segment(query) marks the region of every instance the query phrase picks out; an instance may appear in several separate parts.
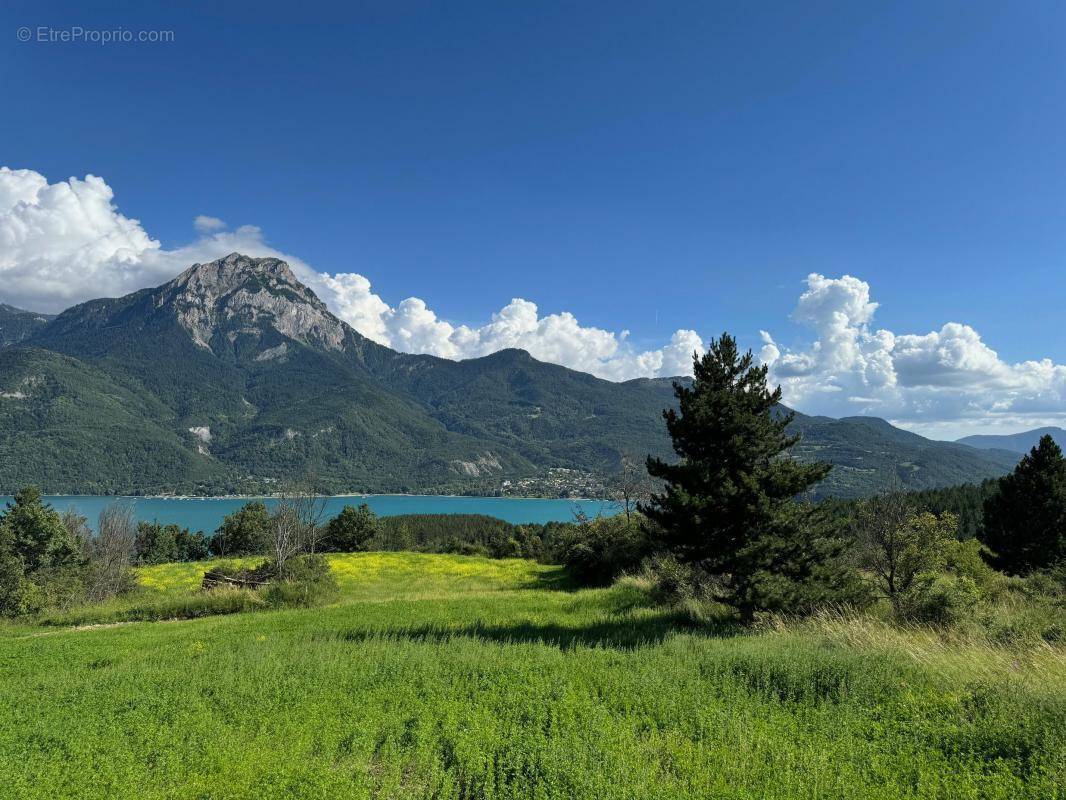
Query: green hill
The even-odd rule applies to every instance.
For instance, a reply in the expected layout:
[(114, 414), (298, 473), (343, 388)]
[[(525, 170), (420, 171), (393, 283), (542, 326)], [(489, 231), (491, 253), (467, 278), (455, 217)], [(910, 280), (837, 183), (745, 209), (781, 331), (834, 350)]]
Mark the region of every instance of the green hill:
[[(193, 267), (165, 285), (119, 298), (95, 300), (73, 307), (46, 324), (37, 322), (25, 339), (0, 351), (0, 421), (5, 459), (0, 464), (0, 493), (33, 482), (52, 492), (116, 492), (247, 493), (271, 491), (283, 480), (311, 478), (320, 491), (437, 491), (494, 493), (504, 480), (541, 475), (556, 467), (603, 475), (615, 469), (622, 454), (669, 456), (671, 451), (660, 413), (674, 402), (670, 380), (606, 381), (511, 350), (464, 362), (395, 352), (364, 337), (341, 321), (279, 260), (233, 256)], [(979, 481), (1011, 469), (1016, 455), (927, 440), (871, 418), (832, 419), (800, 416), (795, 424), (804, 437), (795, 456), (831, 461), (837, 467), (819, 492), (851, 497), (898, 485), (916, 489)]]

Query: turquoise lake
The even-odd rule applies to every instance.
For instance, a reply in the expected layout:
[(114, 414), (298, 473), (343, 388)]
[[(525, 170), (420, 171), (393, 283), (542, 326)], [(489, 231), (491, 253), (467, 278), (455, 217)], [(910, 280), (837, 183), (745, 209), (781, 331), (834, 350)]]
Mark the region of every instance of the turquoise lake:
[[(342, 496), (326, 498), (325, 517), (335, 516), (346, 505), (368, 504), (379, 516), (438, 513), (490, 515), (513, 523), (543, 523), (553, 521), (572, 521), (578, 509), (589, 517), (612, 515), (620, 510), (617, 504), (608, 501), (588, 500), (396, 495), (370, 495), (366, 496)], [(157, 498), (102, 496), (47, 496), (46, 501), (61, 512), (71, 507), (94, 524), (101, 510), (115, 504), (131, 506), (138, 521), (156, 521), (211, 533), (218, 527), (223, 518), (254, 498)], [(275, 501), (268, 498), (259, 498), (270, 507)], [(12, 498), (0, 496), (0, 507)]]

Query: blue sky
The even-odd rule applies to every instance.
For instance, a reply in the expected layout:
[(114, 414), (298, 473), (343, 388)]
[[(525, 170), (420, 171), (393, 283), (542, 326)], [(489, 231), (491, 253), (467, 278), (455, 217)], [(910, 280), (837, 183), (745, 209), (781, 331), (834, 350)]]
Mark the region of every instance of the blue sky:
[[(704, 340), (726, 328), (758, 350), (761, 330), (771, 331), (777, 349), (801, 357), (821, 334), (790, 319), (810, 273), (860, 278), (879, 305), (870, 325), (899, 333), (923, 335), (953, 321), (973, 327), (1006, 364), (1037, 358), (1066, 363), (1062, 318), (1066, 169), (1061, 142), (1066, 112), (1066, 7), (1055, 3), (503, 3), (199, 4), (99, 3), (91, 13), (81, 4), (15, 1), (0, 10), (0, 70), (6, 114), (0, 129), (0, 164), (38, 172), (52, 183), (92, 173), (107, 182), (116, 208), (169, 251), (194, 241), (193, 218), (200, 214), (259, 228), (269, 245), (326, 273), (360, 273), (389, 306), (416, 295), (443, 321), (479, 327), (516, 296), (535, 303), (542, 315), (570, 311), (583, 326), (630, 332), (629, 348), (661, 348), (677, 329), (694, 329)], [(97, 44), (37, 41), (37, 29), (173, 30), (174, 42)], [(16, 41), (20, 25), (33, 30), (33, 41)], [(1017, 414), (1000, 424), (1025, 427)]]

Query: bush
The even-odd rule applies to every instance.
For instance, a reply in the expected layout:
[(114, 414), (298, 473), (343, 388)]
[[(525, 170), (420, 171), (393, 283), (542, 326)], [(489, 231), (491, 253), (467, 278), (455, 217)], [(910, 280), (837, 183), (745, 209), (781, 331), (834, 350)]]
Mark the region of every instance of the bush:
[(683, 563), (671, 555), (653, 557), (645, 563), (641, 576), (648, 582), (652, 598), (660, 603), (671, 605), (679, 605), (691, 600), (704, 598), (708, 593), (707, 578), (691, 565)]
[(336, 598), (338, 587), (327, 560), (321, 554), (296, 556), (285, 564), (285, 578), (276, 578), (268, 583), (263, 593), (264, 599), (271, 605), (277, 607), (306, 607), (323, 604)]
[(450, 554), (470, 556), (489, 557), (491, 556), (489, 549), (484, 545), (472, 542), (466, 542), (454, 539), (446, 544), (442, 549), (444, 553)]
[(368, 548), (390, 551), (410, 550), (424, 552), (482, 555), (493, 558), (540, 558), (543, 550), (541, 536), (546, 526), (536, 525), (517, 526), (500, 519), (485, 515), (467, 514), (415, 514), (387, 517), (380, 520), (380, 531), (370, 543)]
[(1049, 570), (1035, 572), (1024, 578), (1007, 579), (1015, 582), (1020, 591), (1028, 598), (1043, 600), (1066, 600), (1066, 561), (1062, 564)]
[(909, 591), (901, 597), (900, 615), (907, 620), (945, 625), (954, 625), (973, 617), (981, 593), (972, 577), (929, 572), (919, 575)]
[(20, 567), (17, 571), (7, 569), (5, 564), (0, 564), (0, 615), (14, 617), (36, 613), (44, 609), (47, 605), (47, 597), (43, 589), (38, 585), (27, 580), (22, 576)]
[(605, 586), (610, 584), (623, 573), (637, 570), (651, 548), (642, 517), (634, 515), (631, 520), (622, 515), (608, 518), (600, 517), (580, 524), (574, 527), (564, 548), (563, 561), (573, 578), (580, 583), (587, 585)]
[(1063, 641), (1066, 636), (1066, 623), (1063, 619), (1062, 610), (1053, 604), (1024, 600), (1020, 602), (1001, 602), (983, 609), (980, 615), (980, 624), (989, 641), (995, 644), (1012, 647), (1027, 647), (1045, 642), (1054, 644)]
[(1004, 596), (1009, 589), (1012, 579), (992, 568), (987, 562), (989, 550), (975, 538), (962, 541), (952, 541), (945, 549), (945, 567), (951, 574), (971, 579), (976, 586), (983, 600), (995, 600)]

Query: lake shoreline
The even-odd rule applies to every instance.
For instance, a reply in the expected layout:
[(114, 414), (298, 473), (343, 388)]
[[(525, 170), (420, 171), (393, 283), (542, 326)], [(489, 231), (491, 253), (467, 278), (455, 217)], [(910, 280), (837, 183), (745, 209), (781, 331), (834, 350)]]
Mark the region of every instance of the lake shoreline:
[[(338, 515), (346, 506), (367, 504), (379, 517), (446, 514), (478, 515), (496, 518), (512, 524), (545, 524), (555, 522), (571, 522), (580, 517), (612, 516), (622, 510), (614, 501), (583, 498), (539, 498), (456, 495), (360, 494), (316, 495), (324, 519)], [(221, 497), (190, 496), (104, 495), (44, 495), (43, 499), (59, 512), (71, 510), (87, 519), (91, 528), (102, 512), (112, 506), (129, 507), (138, 521), (174, 524), (194, 530), (214, 531), (229, 514), (236, 512), (248, 502), (263, 502), (269, 509), (285, 499), (277, 495), (248, 495)], [(5, 502), (11, 502), (11, 496), (0, 495), (0, 511)]]
[[(325, 499), (386, 497), (409, 498), (452, 498), (478, 500), (494, 499), (504, 500), (569, 501), (583, 503), (589, 502), (610, 503), (617, 502), (610, 498), (581, 497), (533, 496), (403, 493), (381, 493), (361, 493), (317, 494), (312, 497)], [(267, 499), (276, 500), (292, 496), (283, 494), (270, 494), (184, 495), (151, 495), (107, 494), (42, 493), (42, 497), (96, 498), (111, 497), (118, 499), (173, 500), (207, 500), (248, 500)], [(0, 493), (0, 497), (12, 497), (13, 495)]]

